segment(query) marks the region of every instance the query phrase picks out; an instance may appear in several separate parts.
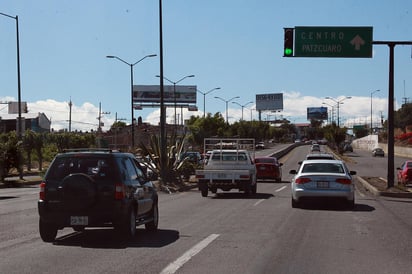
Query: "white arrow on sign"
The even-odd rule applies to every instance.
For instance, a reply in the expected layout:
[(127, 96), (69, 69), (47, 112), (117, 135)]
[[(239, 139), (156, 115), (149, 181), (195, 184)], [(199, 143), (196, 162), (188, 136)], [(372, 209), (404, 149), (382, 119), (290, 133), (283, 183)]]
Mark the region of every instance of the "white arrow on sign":
[(350, 42), (351, 44), (355, 46), (355, 50), (360, 50), (361, 45), (364, 45), (365, 43), (365, 41), (358, 35), (356, 35)]

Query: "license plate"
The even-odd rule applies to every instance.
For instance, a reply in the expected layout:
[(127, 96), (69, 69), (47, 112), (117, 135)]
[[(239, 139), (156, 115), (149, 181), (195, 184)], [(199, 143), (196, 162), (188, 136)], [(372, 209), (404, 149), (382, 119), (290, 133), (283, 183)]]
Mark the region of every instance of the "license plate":
[(325, 181), (318, 181), (317, 184), (317, 188), (329, 188), (329, 182)]
[(88, 225), (88, 216), (71, 216), (70, 219), (70, 224), (73, 225)]
[(218, 173), (217, 176), (218, 178), (223, 179), (221, 178), (226, 178), (226, 174), (222, 173)]
[(260, 167), (260, 170), (265, 170), (267, 168), (265, 167)]

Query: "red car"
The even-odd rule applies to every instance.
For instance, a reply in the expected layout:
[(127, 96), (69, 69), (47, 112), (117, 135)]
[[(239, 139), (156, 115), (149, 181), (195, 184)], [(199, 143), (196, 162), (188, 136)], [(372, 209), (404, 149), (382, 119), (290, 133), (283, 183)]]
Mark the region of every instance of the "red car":
[(402, 184), (405, 185), (412, 182), (412, 160), (407, 160), (409, 161), (406, 161), (401, 165), (402, 166), (397, 168), (397, 178), (398, 184)]
[(255, 159), (256, 171), (256, 176), (257, 180), (267, 179), (272, 180), (273, 180), (280, 183), (281, 182), (282, 172), (281, 167), (283, 164), (279, 162), (278, 162), (277, 158), (273, 157), (256, 157)]

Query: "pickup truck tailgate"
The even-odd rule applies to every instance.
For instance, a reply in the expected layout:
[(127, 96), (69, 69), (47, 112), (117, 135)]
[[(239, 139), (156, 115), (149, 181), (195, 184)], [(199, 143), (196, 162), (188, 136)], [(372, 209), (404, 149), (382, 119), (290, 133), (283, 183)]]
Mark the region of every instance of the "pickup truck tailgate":
[(209, 181), (233, 181), (246, 180), (250, 180), (250, 175), (251, 175), (249, 170), (215, 170), (210, 169), (206, 170), (196, 170), (196, 177), (198, 180)]

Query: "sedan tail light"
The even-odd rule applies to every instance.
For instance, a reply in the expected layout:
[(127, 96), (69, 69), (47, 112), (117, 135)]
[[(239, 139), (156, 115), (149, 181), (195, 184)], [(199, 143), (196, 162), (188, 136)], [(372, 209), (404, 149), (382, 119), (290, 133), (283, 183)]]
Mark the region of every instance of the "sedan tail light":
[(125, 198), (125, 188), (124, 184), (120, 183), (116, 183), (115, 186), (115, 199), (117, 200), (121, 200)]
[(335, 182), (342, 184), (348, 185), (352, 183), (353, 182), (349, 179), (345, 178), (339, 178), (335, 180), (337, 181)]
[(302, 177), (301, 178), (297, 178), (295, 181), (296, 184), (304, 184), (312, 181), (311, 180), (310, 178)]

